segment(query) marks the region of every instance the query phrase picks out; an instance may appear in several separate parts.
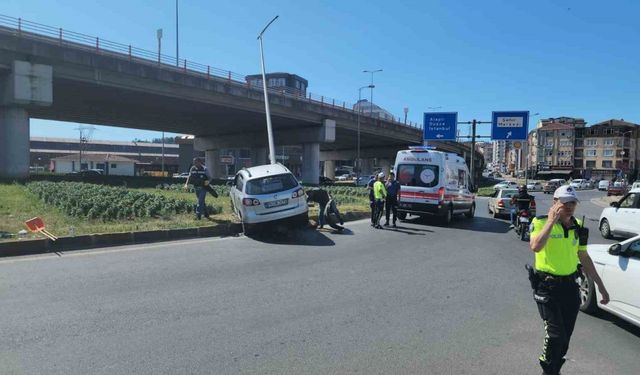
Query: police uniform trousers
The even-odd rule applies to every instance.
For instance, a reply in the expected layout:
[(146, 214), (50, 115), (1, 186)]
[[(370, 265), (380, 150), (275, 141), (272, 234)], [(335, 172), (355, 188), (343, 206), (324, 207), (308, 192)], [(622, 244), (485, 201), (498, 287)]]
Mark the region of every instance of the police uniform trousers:
[(535, 292), (535, 298), (539, 312), (544, 324), (545, 334), (542, 352), (539, 358), (540, 364), (546, 375), (557, 375), (565, 361), (564, 357), (567, 352), (571, 336), (573, 332), (580, 305), (580, 297), (578, 285), (575, 280), (575, 275), (562, 277), (544, 276)]

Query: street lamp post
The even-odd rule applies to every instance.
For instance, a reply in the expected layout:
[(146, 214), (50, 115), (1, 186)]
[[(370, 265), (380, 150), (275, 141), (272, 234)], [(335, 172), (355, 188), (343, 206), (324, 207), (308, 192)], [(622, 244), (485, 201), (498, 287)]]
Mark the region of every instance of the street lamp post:
[[(528, 183), (528, 179), (529, 161), (529, 154), (528, 133), (528, 128), (527, 130), (527, 140), (525, 140), (525, 144), (527, 149), (527, 152), (525, 164), (525, 188)], [(529, 119), (528, 123), (530, 123), (530, 119), (533, 117), (539, 116), (539, 112), (532, 114), (529, 115)], [(519, 159), (518, 163), (518, 167), (520, 167), (520, 165), (521, 161)], [(518, 152), (522, 153), (522, 149)], [(521, 160), (521, 155), (520, 158)]]
[(163, 34), (163, 29), (158, 29), (157, 31), (158, 49), (158, 64), (162, 63), (161, 62), (161, 41)]
[(369, 86), (367, 86), (371, 89), (370, 100), (370, 116), (373, 117), (373, 113), (372, 115), (373, 109), (373, 88), (375, 87), (373, 83), (373, 77), (374, 73), (381, 72), (384, 70), (382, 69), (378, 69), (376, 70), (363, 70), (364, 73), (370, 73), (371, 75), (371, 82)]
[(363, 89), (368, 88), (373, 89), (375, 86), (371, 84), (371, 85), (361, 87), (358, 89), (359, 93), (359, 97), (357, 107), (357, 146), (356, 169), (356, 186), (359, 181), (361, 165), (360, 154), (360, 147), (361, 143), (360, 132), (360, 127), (361, 105), (362, 96), (361, 94)]
[(409, 110), (409, 108), (408, 107), (404, 107), (404, 122), (405, 126), (407, 122), (407, 117)]
[(176, 33), (176, 67), (179, 67), (179, 27), (178, 20), (178, 0), (176, 0), (175, 3), (175, 13)]
[(260, 47), (262, 76), (264, 96), (268, 138), (269, 150), (270, 164), (276, 164), (275, 153), (275, 149), (273, 135), (270, 112), (268, 96), (265, 68), (263, 48), (263, 35), (267, 29), (279, 16), (277, 15), (268, 23), (260, 33), (257, 38), (259, 41)]

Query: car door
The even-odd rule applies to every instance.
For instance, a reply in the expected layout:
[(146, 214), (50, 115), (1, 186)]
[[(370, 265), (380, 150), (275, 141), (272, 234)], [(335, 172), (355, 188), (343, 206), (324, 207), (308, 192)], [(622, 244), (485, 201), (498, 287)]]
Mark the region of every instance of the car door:
[(638, 229), (640, 226), (637, 221), (640, 220), (640, 210), (638, 207), (638, 201), (640, 197), (640, 193), (629, 193), (620, 201), (619, 206), (615, 211), (614, 216), (614, 223), (612, 223), (612, 229), (617, 232), (628, 234), (640, 234)]
[(638, 287), (640, 284), (640, 240), (636, 240), (627, 245), (625, 256), (621, 255), (616, 256), (610, 255), (614, 260), (606, 264), (603, 274), (603, 281), (610, 295), (610, 308), (630, 316), (637, 321), (640, 321), (640, 293), (638, 293)]

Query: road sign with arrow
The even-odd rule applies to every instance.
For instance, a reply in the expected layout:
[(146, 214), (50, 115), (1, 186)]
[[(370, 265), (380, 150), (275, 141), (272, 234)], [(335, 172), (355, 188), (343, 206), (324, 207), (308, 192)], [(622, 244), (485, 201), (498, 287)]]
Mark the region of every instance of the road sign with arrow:
[(529, 111), (508, 111), (506, 112), (493, 112), (492, 119), (492, 132), (491, 136), (492, 140), (527, 140), (528, 130)]
[(456, 140), (457, 120), (457, 112), (424, 112), (424, 134), (423, 136), (424, 140)]

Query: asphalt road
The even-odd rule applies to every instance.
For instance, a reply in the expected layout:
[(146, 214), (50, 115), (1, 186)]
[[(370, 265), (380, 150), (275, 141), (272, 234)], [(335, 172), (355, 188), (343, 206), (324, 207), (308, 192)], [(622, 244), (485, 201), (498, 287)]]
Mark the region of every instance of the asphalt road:
[[(271, 239), (232, 238), (195, 240), (0, 260), (0, 374), (510, 374), (540, 374), (537, 359), (542, 343), (543, 331), (523, 266), (534, 258), (526, 245), (508, 230), (508, 222), (487, 217), (486, 199), (478, 199), (477, 217), (471, 221), (460, 218), (449, 229), (431, 221), (408, 220), (396, 230), (374, 230), (364, 221), (348, 223), (348, 233), (305, 231), (291, 238)], [(598, 316), (580, 314), (563, 374), (639, 374), (640, 330), (604, 312)], [(606, 243), (597, 232), (597, 219), (601, 210), (589, 200), (603, 193), (583, 192), (577, 215), (586, 214), (594, 243)], [(538, 192), (539, 214), (548, 209), (550, 198)]]

